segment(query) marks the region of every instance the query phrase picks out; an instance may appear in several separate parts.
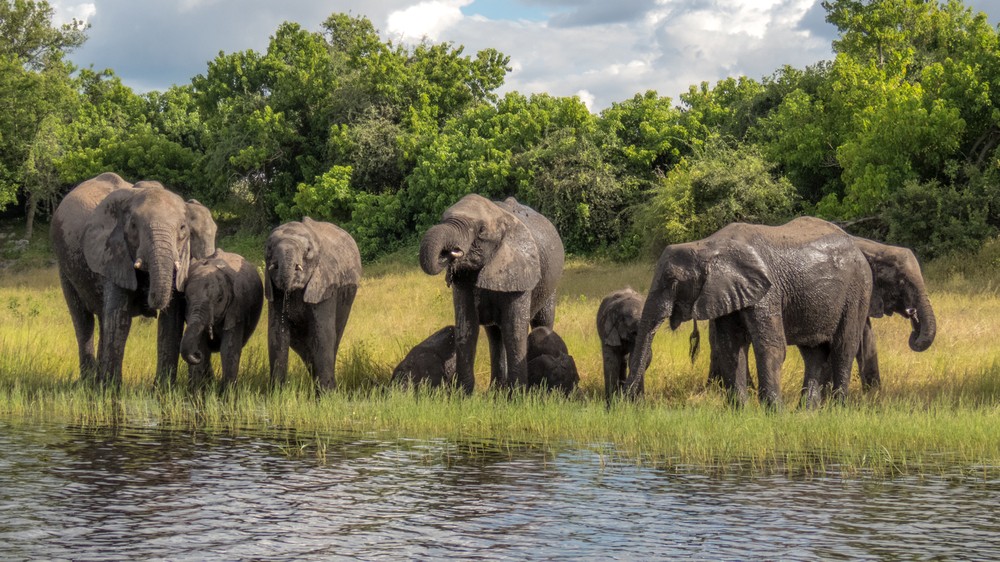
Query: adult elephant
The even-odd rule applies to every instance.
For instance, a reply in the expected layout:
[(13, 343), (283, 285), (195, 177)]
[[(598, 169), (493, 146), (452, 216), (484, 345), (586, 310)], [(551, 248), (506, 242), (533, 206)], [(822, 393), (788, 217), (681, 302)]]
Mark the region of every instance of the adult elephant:
[[(865, 257), (871, 269), (873, 282), (868, 314), (856, 358), (862, 389), (866, 392), (876, 391), (881, 385), (876, 345), (870, 319), (898, 314), (910, 320), (912, 329), (909, 338), (909, 346), (914, 351), (920, 352), (929, 348), (936, 336), (936, 319), (926, 288), (919, 263), (912, 251), (906, 248), (884, 244), (855, 236), (853, 241)], [(709, 329), (712, 357), (710, 361), (709, 382), (722, 382), (723, 378), (716, 355), (717, 346), (725, 346), (727, 342), (719, 342), (719, 328), (712, 321)], [(832, 384), (832, 373), (826, 368), (824, 376), (825, 388)], [(739, 371), (747, 371), (745, 356), (735, 368)]]
[[(53, 214), (51, 235), (59, 270), (60, 281), (76, 333), (82, 380), (88, 380), (93, 375), (99, 385), (120, 387), (123, 355), (133, 316), (158, 316), (156, 381), (158, 385), (175, 382), (184, 314), (183, 299), (179, 292), (184, 290), (190, 259), (204, 256), (197, 253), (214, 251), (215, 225), (206, 209), (197, 202), (187, 202), (158, 182), (142, 181), (133, 186), (114, 173), (105, 173), (79, 184), (65, 196)], [(94, 349), (95, 315), (99, 322), (99, 346), (95, 358)]]
[(341, 339), (349, 317), (362, 272), (359, 250), (355, 241), (346, 231), (331, 223), (316, 221), (306, 217), (301, 222), (293, 221), (279, 226), (272, 231), (265, 244), (265, 296), (269, 303), (268, 316), (268, 352), (272, 386), (277, 387), (284, 383), (287, 373), (289, 347), (298, 353), (311, 373), (317, 392), (335, 388), (336, 359)]
[(530, 327), (545, 326), (552, 329), (554, 323), (556, 290), (564, 265), (564, 248), (558, 233), (550, 221), (532, 209), (510, 198), (502, 202), (494, 202), (474, 193), (464, 197), (443, 213), (442, 222), (430, 228), (422, 237), (420, 249), (420, 265), (427, 274), (435, 275), (446, 269), (446, 283), (452, 287), (455, 323), (457, 381), (467, 394), (473, 391), (475, 383), (473, 368), (480, 324), (485, 327), (491, 356), (491, 384), (502, 389), (527, 385), (527, 338)]
[(873, 278), (868, 263), (849, 235), (832, 223), (806, 216), (777, 227), (735, 223), (700, 241), (667, 246), (659, 259), (641, 317), (635, 351), (630, 358), (630, 373), (625, 387), (631, 396), (643, 392), (645, 365), (656, 329), (669, 317), (671, 330), (688, 320), (713, 320), (718, 331), (718, 351), (712, 350), (728, 388), (739, 402), (746, 401), (746, 371), (736, 368), (748, 345), (753, 345), (757, 363), (759, 399), (768, 406), (777, 406), (780, 400), (780, 373), (787, 345), (798, 345), (806, 361), (806, 385), (817, 393), (822, 386), (823, 368), (828, 360), (832, 367), (834, 395), (844, 396), (849, 379), (851, 362), (856, 355), (868, 312)]

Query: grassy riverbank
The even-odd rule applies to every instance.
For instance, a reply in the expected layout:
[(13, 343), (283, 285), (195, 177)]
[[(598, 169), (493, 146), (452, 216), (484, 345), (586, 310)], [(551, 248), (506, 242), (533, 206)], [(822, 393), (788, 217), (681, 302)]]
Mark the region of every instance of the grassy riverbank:
[(294, 357), (288, 387), (276, 395), (267, 394), (266, 328), (263, 322), (245, 351), (238, 393), (227, 399), (192, 400), (184, 391), (152, 393), (156, 322), (137, 319), (126, 352), (123, 393), (118, 401), (77, 386), (76, 345), (54, 268), (36, 260), (29, 268), (9, 268), (0, 274), (0, 417), (57, 420), (90, 425), (124, 423), (199, 427), (209, 431), (237, 431), (257, 427), (295, 427), (300, 435), (313, 435), (294, 450), (322, 458), (327, 434), (347, 430), (422, 438), (441, 437), (471, 443), (487, 440), (511, 448), (527, 443), (573, 443), (635, 462), (671, 467), (742, 468), (796, 472), (839, 471), (885, 474), (933, 471), (955, 466), (994, 474), (1000, 470), (1000, 301), (991, 276), (1000, 245), (991, 245), (975, 258), (943, 260), (925, 266), (938, 319), (938, 338), (928, 352), (914, 353), (907, 348), (908, 322), (895, 317), (875, 321), (884, 388), (878, 397), (862, 397), (856, 378), (852, 381), (850, 405), (803, 413), (795, 409), (803, 365), (794, 347), (789, 350), (782, 381), (786, 411), (769, 415), (754, 404), (738, 412), (727, 407), (718, 391), (703, 388), (709, 353), (705, 349), (692, 365), (687, 356), (690, 323), (674, 333), (664, 328), (657, 337), (645, 401), (604, 408), (600, 348), (593, 321), (602, 296), (626, 284), (645, 292), (652, 275), (652, 265), (569, 260), (561, 286), (555, 328), (565, 339), (581, 372), (581, 389), (569, 399), (531, 395), (499, 400), (486, 391), (489, 373), (485, 336), (477, 360), (477, 393), (470, 398), (440, 394), (421, 395), (384, 389), (392, 369), (411, 346), (452, 320), (450, 293), (441, 277), (425, 276), (408, 254), (367, 266), (337, 364), (339, 391), (314, 400), (303, 365)]

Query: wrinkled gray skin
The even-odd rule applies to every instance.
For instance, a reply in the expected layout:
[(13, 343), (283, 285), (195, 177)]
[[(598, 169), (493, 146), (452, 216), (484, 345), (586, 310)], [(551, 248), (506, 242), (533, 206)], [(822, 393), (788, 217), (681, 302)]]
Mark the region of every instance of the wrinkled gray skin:
[(805, 216), (778, 227), (733, 223), (701, 241), (668, 246), (660, 257), (643, 311), (625, 390), (632, 396), (642, 393), (646, 361), (656, 329), (669, 317), (671, 330), (688, 320), (713, 320), (717, 335), (712, 337), (713, 353), (732, 399), (742, 404), (746, 399), (746, 369), (737, 369), (750, 344), (754, 347), (758, 376), (758, 396), (763, 403), (774, 408), (780, 404), (780, 373), (787, 345), (797, 345), (807, 363), (803, 398), (810, 404), (818, 402), (827, 360), (832, 368), (834, 397), (840, 401), (845, 397), (851, 364), (858, 350), (867, 317), (873, 280), (867, 261), (850, 236), (831, 223)]
[(457, 382), (466, 393), (472, 393), (475, 383), (473, 367), (480, 324), (485, 327), (491, 349), (491, 386), (507, 389), (527, 384), (527, 338), (529, 327), (546, 326), (551, 328), (554, 322), (556, 288), (563, 270), (564, 252), (560, 237), (550, 221), (532, 209), (510, 198), (502, 202), (493, 202), (479, 195), (469, 194), (444, 212), (441, 223), (430, 228), (421, 239), (420, 265), (427, 274), (435, 275), (446, 269), (446, 283), (452, 287), (456, 335)]
[(217, 250), (212, 256), (191, 262), (186, 290), (186, 326), (181, 342), (181, 356), (189, 364), (189, 384), (192, 390), (206, 388), (214, 379), (210, 355), (213, 351), (221, 354), (222, 379), (222, 391), (232, 387), (236, 380), (243, 348), (253, 333), (260, 318), (263, 302), (263, 286), (257, 268), (237, 254)]
[(455, 334), (454, 326), (448, 326), (439, 330), (415, 346), (394, 369), (392, 376), (393, 383), (404, 385), (415, 385), (425, 384), (431, 387), (449, 386), (454, 383), (456, 365)]
[(289, 346), (300, 356), (312, 375), (318, 393), (336, 387), (335, 375), (336, 359), (341, 339), (348, 320), (362, 272), (359, 250), (353, 238), (339, 226), (306, 218), (301, 222), (290, 222), (273, 229), (265, 244), (265, 295), (269, 303), (268, 318), (268, 349), (272, 387), (283, 385), (287, 375)]
[[(602, 352), (606, 399), (610, 400), (612, 395), (623, 390), (627, 375), (628, 360), (634, 349), (642, 310), (645, 300), (639, 293), (630, 288), (626, 288), (609, 293), (601, 302), (596, 317), (597, 331), (602, 344)], [(646, 363), (647, 369), (651, 356), (651, 352)]]
[(527, 353), (528, 383), (529, 388), (539, 387), (551, 390), (560, 390), (566, 396), (579, 385), (579, 375), (574, 361), (561, 337), (557, 333), (545, 326), (540, 326), (531, 330), (528, 339)]
[[(183, 322), (183, 292), (187, 279), (190, 259), (200, 257), (197, 253), (214, 249), (215, 225), (206, 209), (196, 202), (188, 203), (156, 182), (145, 181), (132, 185), (113, 173), (105, 173), (80, 184), (66, 195), (53, 214), (51, 234), (59, 270), (61, 286), (72, 318), (78, 344), (82, 380), (94, 379), (99, 385), (118, 388), (121, 384), (122, 364), (126, 341), (134, 315), (158, 316), (156, 384), (171, 384), (175, 381)], [(99, 323), (99, 347), (95, 356), (95, 315)]]
[[(856, 246), (862, 251), (871, 269), (873, 280), (873, 285), (868, 314), (856, 359), (862, 387), (865, 392), (875, 391), (881, 386), (876, 345), (869, 318), (879, 318), (885, 315), (899, 314), (910, 321), (912, 329), (909, 339), (909, 346), (914, 351), (924, 351), (932, 344), (936, 334), (936, 320), (916, 256), (907, 248), (883, 244), (859, 237), (853, 237)], [(710, 341), (713, 351), (708, 382), (722, 381), (722, 375), (718, 371), (714, 350), (717, 345), (713, 340), (718, 329), (710, 325)], [(832, 374), (828, 364), (824, 371), (824, 391), (832, 384)], [(747, 370), (745, 356), (736, 369)]]

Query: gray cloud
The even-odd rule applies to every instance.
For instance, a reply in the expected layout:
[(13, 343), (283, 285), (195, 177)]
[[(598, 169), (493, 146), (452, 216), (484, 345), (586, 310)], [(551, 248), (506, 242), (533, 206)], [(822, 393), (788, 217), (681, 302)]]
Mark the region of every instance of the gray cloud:
[[(553, 14), (549, 22), (465, 17), (436, 33), (439, 40), (465, 46), (466, 54), (493, 47), (510, 56), (513, 68), (502, 91), (545, 92), (561, 97), (579, 93), (593, 101), (592, 109), (596, 111), (650, 89), (673, 98), (702, 81), (713, 83), (728, 76), (745, 75), (758, 80), (786, 64), (801, 68), (832, 57), (831, 42), (836, 34), (818, 0), (782, 0), (765, 9), (767, 2), (744, 2), (748, 7), (740, 7), (736, 0), (523, 0), (520, 4), (540, 7)], [(184, 0), (169, 3), (153, 0), (87, 0), (97, 6), (87, 43), (70, 57), (77, 65), (113, 69), (126, 84), (141, 92), (187, 83), (222, 51), (228, 53), (249, 49), (265, 51), (270, 37), (283, 21), (296, 21), (306, 29), (317, 30), (330, 13), (341, 12), (367, 16), (384, 33), (391, 13), (427, 0), (339, 0), (334, 3), (322, 0)], [(968, 3), (978, 10), (990, 10), (990, 21), (995, 25), (1000, 17), (1000, 5), (994, 0), (972, 0)], [(55, 6), (83, 4), (78, 0), (61, 0)]]
[(152, 0), (91, 0), (96, 6), (96, 14), (90, 18), (91, 27), (87, 42), (69, 58), (80, 67), (93, 65), (97, 69), (111, 68), (129, 85), (137, 90), (164, 89), (173, 84), (187, 84), (195, 75), (206, 72), (208, 63), (222, 51), (229, 53), (250, 49), (265, 51), (270, 38), (283, 21), (297, 22), (308, 30), (318, 30), (322, 22), (332, 13), (341, 11), (378, 17), (374, 22), (384, 21), (387, 13), (395, 7), (408, 5), (405, 0), (379, 3), (380, 11), (372, 14), (371, 3), (363, 0), (338, 1), (336, 6), (315, 0), (285, 0), (278, 2), (267, 0), (187, 0), (175, 2), (163, 2)]

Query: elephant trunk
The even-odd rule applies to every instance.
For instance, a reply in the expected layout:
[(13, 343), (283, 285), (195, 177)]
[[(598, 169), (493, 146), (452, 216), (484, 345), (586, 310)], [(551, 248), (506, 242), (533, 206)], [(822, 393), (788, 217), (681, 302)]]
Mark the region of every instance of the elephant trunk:
[(926, 350), (933, 342), (936, 335), (936, 322), (934, 313), (926, 294), (922, 293), (915, 312), (910, 319), (913, 330), (910, 335), (909, 342), (910, 348), (914, 351), (920, 352)]
[(435, 275), (439, 273), (453, 260), (462, 256), (462, 251), (459, 246), (459, 242), (462, 238), (454, 225), (443, 223), (431, 227), (424, 235), (421, 240), (419, 260), (424, 272), (430, 275)]
[(641, 395), (644, 391), (644, 374), (650, 363), (652, 342), (656, 331), (666, 318), (672, 315), (674, 303), (673, 294), (670, 294), (660, 302), (656, 295), (650, 295), (644, 304), (633, 350), (629, 358), (629, 375), (625, 383), (625, 390), (629, 396)]
[(205, 332), (212, 324), (214, 320), (211, 314), (206, 312), (204, 305), (200, 306), (195, 306), (190, 310), (186, 320), (187, 326), (182, 337), (180, 350), (182, 358), (190, 365), (196, 365), (201, 363), (205, 358), (202, 353), (200, 344), (205, 336)]
[[(178, 258), (175, 246), (176, 236), (167, 229), (154, 227), (152, 231), (149, 258), (144, 262), (148, 264), (149, 280), (148, 305), (153, 310), (163, 310), (170, 304), (173, 294), (176, 266)], [(141, 262), (137, 261), (137, 266)]]

